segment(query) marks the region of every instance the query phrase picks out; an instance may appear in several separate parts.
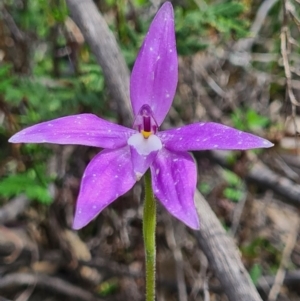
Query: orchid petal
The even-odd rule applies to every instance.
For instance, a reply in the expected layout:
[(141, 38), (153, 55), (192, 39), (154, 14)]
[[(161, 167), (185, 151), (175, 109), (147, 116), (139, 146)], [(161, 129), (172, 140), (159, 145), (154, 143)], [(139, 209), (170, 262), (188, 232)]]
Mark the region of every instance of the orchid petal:
[(146, 140), (141, 133), (137, 133), (133, 135), (128, 139), (128, 145), (130, 146), (132, 165), (133, 163), (133, 169), (137, 180), (139, 180), (149, 167), (152, 163), (156, 156), (158, 152), (162, 147), (162, 144), (159, 138), (155, 135), (151, 135)]
[(135, 116), (138, 114), (142, 105), (147, 104), (151, 107), (155, 119), (159, 125), (162, 123), (172, 103), (175, 94), (178, 78), (178, 66), (176, 46), (173, 9), (171, 3), (166, 2), (157, 13), (150, 27), (147, 35), (141, 48), (132, 71), (130, 83), (130, 92), (132, 108)]
[(210, 123), (197, 123), (157, 133), (157, 135), (161, 140), (163, 144), (167, 149), (175, 151), (207, 150), (216, 149), (226, 150), (230, 149), (243, 150), (257, 148), (268, 148), (274, 145), (267, 140), (249, 133), (238, 130), (221, 124), (208, 122)]
[(84, 173), (81, 184), (80, 191), (78, 198), (73, 225), (73, 229), (79, 229), (83, 227), (93, 219), (106, 207), (120, 196), (122, 195), (132, 188), (136, 181), (133, 174), (129, 148), (128, 146), (115, 150), (104, 150), (94, 157), (87, 167)]
[(112, 149), (115, 148), (125, 146), (130, 135), (136, 132), (135, 131), (99, 118), (92, 114), (80, 114), (60, 118), (37, 124), (24, 129), (12, 136), (9, 140), (9, 142), (16, 143), (47, 143), (68, 144), (72, 144), (92, 146)]
[(199, 219), (194, 202), (194, 195), (196, 187), (197, 176), (196, 167), (193, 159), (190, 154), (186, 153), (173, 152), (163, 149), (158, 154), (151, 167), (152, 183), (155, 195), (169, 212), (174, 216), (193, 229), (199, 229)]

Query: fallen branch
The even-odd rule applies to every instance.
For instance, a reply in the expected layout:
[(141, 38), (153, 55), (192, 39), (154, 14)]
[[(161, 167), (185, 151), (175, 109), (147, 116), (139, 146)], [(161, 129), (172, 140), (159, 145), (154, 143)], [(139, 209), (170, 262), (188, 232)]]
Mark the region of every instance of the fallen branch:
[(0, 291), (16, 291), (24, 287), (33, 286), (37, 289), (45, 290), (53, 294), (59, 294), (72, 299), (72, 300), (85, 301), (101, 301), (102, 299), (96, 297), (91, 293), (83, 289), (69, 283), (59, 278), (47, 276), (48, 275), (38, 274), (38, 275), (27, 273), (10, 273), (0, 279)]
[(293, 250), (297, 241), (298, 232), (299, 226), (299, 219), (297, 219), (291, 226), (291, 230), (287, 238), (286, 244), (284, 249), (279, 267), (275, 277), (275, 280), (269, 293), (268, 299), (269, 301), (273, 301), (277, 300), (279, 294), (283, 283), (285, 278), (286, 270), (290, 261), (290, 257)]
[(242, 39), (239, 40), (234, 46), (234, 50), (238, 52), (247, 52), (249, 53), (255, 41), (257, 40), (259, 31), (260, 31), (265, 21), (267, 16), (270, 11), (278, 1), (279, 0), (266, 0), (261, 3), (259, 8), (258, 9), (253, 22), (250, 28), (250, 30), (249, 37)]
[(28, 207), (30, 203), (29, 199), (25, 196), (23, 195), (19, 195), (21, 196), (16, 197), (7, 203), (7, 204), (0, 208), (0, 224), (3, 224), (12, 221)]
[(2, 17), (12, 36), (16, 41), (21, 42), (26, 42), (26, 36), (18, 27), (10, 13), (7, 11), (3, 3), (1, 5), (0, 3), (0, 8), (2, 16)]
[(261, 300), (261, 299), (244, 266), (239, 255), (238, 250), (231, 237), (227, 234), (216, 216), (202, 195), (196, 190), (195, 198), (195, 202), (200, 218), (201, 226), (200, 231), (195, 231), (194, 233), (199, 245), (207, 257), (211, 267), (215, 273), (223, 288), (225, 293), (230, 301)]
[(8, 299), (7, 299), (0, 296), (0, 301), (13, 301)]
[(288, 179), (275, 173), (266, 166), (261, 163), (259, 164), (255, 164), (246, 177), (246, 180), (253, 182), (259, 185), (272, 190), (276, 193), (283, 197), (284, 197), (284, 202), (297, 207), (300, 207), (300, 185), (299, 185)]
[[(299, 288), (300, 278), (300, 270), (296, 270), (294, 271), (288, 271), (285, 275), (283, 282), (284, 285), (288, 286), (292, 286), (298, 289)], [(276, 280), (276, 276), (262, 276), (258, 281), (257, 286), (258, 290), (264, 290), (268, 291), (269, 290), (271, 286), (273, 286)]]
[[(172, 251), (176, 266), (176, 276), (177, 284), (179, 299), (181, 301), (188, 301), (186, 282), (185, 283), (184, 273), (183, 254), (182, 256), (181, 246), (176, 242), (173, 224), (169, 219), (165, 224), (166, 226), (166, 240), (171, 251)], [(180, 233), (180, 229), (177, 224), (177, 231), (178, 229)], [(179, 225), (182, 226), (183, 228), (183, 225)]]
[[(273, 191), (284, 198), (284, 202), (296, 207), (300, 207), (300, 186), (287, 178), (279, 175), (274, 172), (262, 163), (255, 163), (251, 168), (245, 177), (246, 181), (252, 182), (263, 188), (271, 189)], [(212, 151), (214, 152), (210, 152), (211, 159), (218, 163), (222, 166), (230, 169), (233, 167), (226, 161), (226, 154), (223, 152)]]

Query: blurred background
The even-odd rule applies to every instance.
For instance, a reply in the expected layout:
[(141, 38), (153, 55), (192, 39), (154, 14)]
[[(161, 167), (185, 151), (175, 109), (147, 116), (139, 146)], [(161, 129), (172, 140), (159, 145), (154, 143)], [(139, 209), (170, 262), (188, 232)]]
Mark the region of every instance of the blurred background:
[[(102, 71), (79, 29), (69, 15), (68, 8), (64, 0), (1, 0), (0, 7), (0, 300), (52, 300), (144, 300), (144, 253), (142, 237), (142, 201), (143, 189), (141, 183), (102, 212), (96, 220), (78, 232), (71, 229), (73, 214), (82, 174), (89, 161), (100, 150), (88, 147), (28, 144), (8, 144), (8, 139), (16, 132), (32, 124), (67, 115), (90, 112), (117, 123), (123, 122), (110, 95)], [(275, 147), (267, 150), (224, 152), (199, 152), (194, 154), (198, 167), (198, 188), (207, 200), (226, 230), (235, 240), (245, 265), (264, 300), (300, 300), (300, 246), (298, 209), (300, 205), (299, 108), (300, 77), (299, 18), (300, 8), (298, 0), (245, 0), (241, 1), (209, 0), (174, 0), (176, 35), (179, 59), (179, 83), (173, 105), (163, 128), (199, 121), (215, 121), (259, 135), (275, 143)], [(175, 220), (159, 205), (157, 230), (158, 264), (157, 300), (227, 300), (219, 283), (195, 239), (193, 232)], [(155, 0), (94, 0), (115, 36), (130, 71), (151, 20), (163, 1)]]

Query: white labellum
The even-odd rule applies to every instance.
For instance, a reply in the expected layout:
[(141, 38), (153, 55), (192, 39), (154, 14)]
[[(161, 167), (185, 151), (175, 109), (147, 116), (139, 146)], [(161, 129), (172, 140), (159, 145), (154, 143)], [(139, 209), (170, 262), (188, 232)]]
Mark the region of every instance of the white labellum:
[(135, 133), (137, 134), (134, 134), (129, 138), (127, 142), (130, 146), (134, 147), (139, 154), (145, 156), (149, 155), (151, 152), (160, 150), (162, 148), (162, 144), (160, 139), (155, 135), (154, 134), (150, 135), (147, 139), (140, 133)]

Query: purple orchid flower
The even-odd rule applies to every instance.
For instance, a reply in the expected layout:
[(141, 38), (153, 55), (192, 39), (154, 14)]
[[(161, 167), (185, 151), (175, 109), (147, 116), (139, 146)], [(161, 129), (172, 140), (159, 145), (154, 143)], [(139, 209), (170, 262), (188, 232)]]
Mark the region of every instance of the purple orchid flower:
[(111, 123), (91, 114), (82, 114), (60, 118), (29, 127), (15, 134), (9, 141), (13, 143), (48, 143), (84, 145), (105, 148), (93, 158), (87, 167), (83, 176), (74, 219), (73, 228), (78, 229), (82, 228), (98, 215), (101, 211), (120, 196), (130, 190), (150, 166), (154, 195), (171, 214), (193, 229), (199, 229), (199, 220), (194, 203), (194, 196), (197, 178), (197, 171), (193, 158), (187, 151), (219, 149), (236, 149), (241, 150), (270, 147), (274, 144), (262, 138), (216, 123), (196, 123), (160, 132), (158, 130), (170, 108), (175, 94), (178, 78), (178, 66), (175, 37), (173, 9), (171, 3), (166, 2), (157, 13), (151, 25), (135, 63), (131, 77), (130, 86), (131, 102), (135, 119), (132, 129)]

